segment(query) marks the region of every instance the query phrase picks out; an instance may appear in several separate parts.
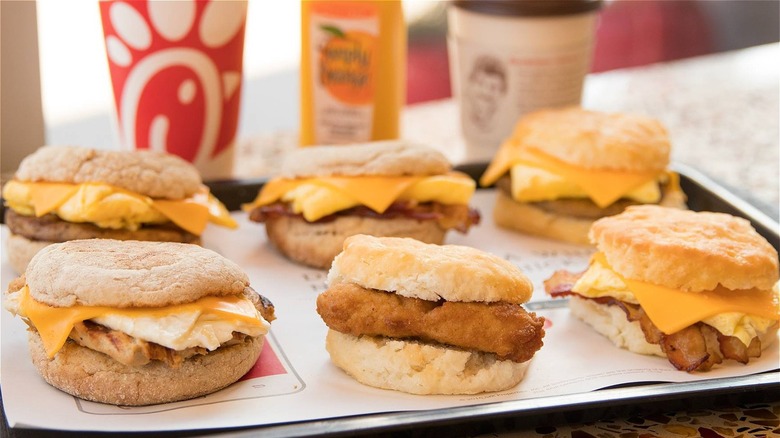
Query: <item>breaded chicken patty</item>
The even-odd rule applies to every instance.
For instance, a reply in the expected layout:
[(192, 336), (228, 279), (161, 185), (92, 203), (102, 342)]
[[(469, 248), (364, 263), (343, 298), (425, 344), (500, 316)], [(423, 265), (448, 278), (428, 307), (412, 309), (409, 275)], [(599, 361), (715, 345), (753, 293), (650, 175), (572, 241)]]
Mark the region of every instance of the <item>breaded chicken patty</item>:
[(496, 354), (499, 359), (520, 362), (528, 361), (542, 345), (544, 319), (526, 311), (521, 305), (501, 302), (492, 303), (433, 301), (404, 297), (394, 293), (367, 289), (352, 283), (334, 284), (317, 298), (317, 311), (330, 329), (357, 336), (365, 335), (415, 339)]

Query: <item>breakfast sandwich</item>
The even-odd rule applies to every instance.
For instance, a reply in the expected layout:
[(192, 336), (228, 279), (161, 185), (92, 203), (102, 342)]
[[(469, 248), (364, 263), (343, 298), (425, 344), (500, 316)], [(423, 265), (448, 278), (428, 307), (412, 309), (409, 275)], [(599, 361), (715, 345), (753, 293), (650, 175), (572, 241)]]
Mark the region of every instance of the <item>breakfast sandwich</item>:
[(427, 243), (442, 243), (448, 230), (454, 229), (464, 233), (479, 220), (479, 213), (468, 206), (475, 189), (475, 182), (465, 174), (453, 171), (445, 156), (432, 148), (395, 141), (338, 146), (320, 146), (295, 150), (285, 156), (279, 176), (266, 183), (254, 201), (244, 206), (251, 220), (264, 223), (269, 240), (282, 254), (299, 263), (322, 269), (328, 268), (334, 257), (341, 251), (345, 237), (357, 234), (367, 234), (379, 236), (411, 237)]
[(250, 287), (247, 276), (237, 265), (214, 252), (196, 245), (179, 243), (88, 239), (48, 245), (32, 258), (24, 275), (12, 282), (4, 298), (4, 307), (27, 322), (30, 355), (37, 370), (50, 385), (81, 399), (116, 405), (149, 405), (193, 398), (214, 392), (235, 382), (253, 367), (261, 352), (271, 321), (275, 319), (273, 305)]
[(519, 120), (512, 135), (502, 145), (480, 180), (483, 186), (496, 185), (498, 189), (493, 216), (498, 226), (535, 235), (578, 244), (588, 244), (587, 233), (594, 220), (622, 212), (628, 205), (655, 204), (685, 209), (685, 197), (679, 186), (678, 175), (668, 170), (670, 143), (666, 130), (658, 120), (636, 115), (590, 111), (577, 107), (567, 107), (560, 109), (545, 109), (527, 115)]
[(416, 394), (470, 394), (508, 389), (516, 385), (523, 379), (529, 362), (542, 345), (544, 319), (526, 311), (522, 305), (531, 297), (533, 286), (529, 279), (510, 262), (470, 247), (428, 244), (409, 238), (383, 237), (356, 235), (346, 239), (343, 251), (336, 257), (328, 274), (328, 288), (317, 297), (317, 310), (328, 328), (326, 347), (334, 364), (361, 383), (371, 386)]
[(560, 270), (544, 283), (546, 291), (554, 297), (568, 296), (571, 313), (611, 340), (615, 345), (637, 353), (666, 357), (677, 369), (687, 371), (706, 371), (727, 358), (746, 364), (777, 340), (778, 324), (778, 253), (745, 219), (721, 213), (697, 212), (653, 206), (630, 206), (623, 213), (595, 221), (589, 236), (598, 249), (586, 271), (577, 275)]
[(44, 146), (24, 159), (12, 179), (4, 185), (2, 193), (6, 207), (4, 220), (10, 231), (7, 248), (10, 264), (18, 273), (22, 273), (32, 256), (42, 248), (52, 243), (78, 239), (99, 238), (124, 240), (165, 241), (188, 243), (199, 243), (201, 234), (209, 222), (232, 228), (238, 226), (223, 205), (204, 186), (195, 167), (177, 156), (159, 152), (145, 151), (111, 151), (69, 146)]

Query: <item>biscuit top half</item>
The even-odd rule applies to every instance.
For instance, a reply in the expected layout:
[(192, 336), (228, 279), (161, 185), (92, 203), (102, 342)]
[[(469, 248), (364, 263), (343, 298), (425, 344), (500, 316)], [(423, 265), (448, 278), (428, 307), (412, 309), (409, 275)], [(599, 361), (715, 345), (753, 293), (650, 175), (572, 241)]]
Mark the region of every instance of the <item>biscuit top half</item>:
[(627, 278), (685, 291), (704, 291), (713, 290), (720, 285), (731, 290), (749, 289), (770, 290), (778, 283), (778, 254), (772, 245), (754, 229), (747, 220), (723, 213), (698, 212), (646, 205), (629, 207), (623, 213), (596, 221), (590, 229), (589, 238), (605, 256), (607, 261), (615, 271)]
[(179, 157), (165, 153), (145, 150), (129, 151), (100, 150), (74, 146), (44, 146), (25, 158), (21, 163), (15, 175), (16, 180), (26, 182), (46, 182), (79, 184), (88, 183), (100, 183), (107, 184), (157, 199), (179, 200), (192, 196), (202, 188), (202, 180), (195, 167)]
[(104, 239), (90, 239), (64, 242), (47, 246), (34, 256), (27, 268), (25, 275), (31, 297), (37, 301), (56, 307), (68, 307), (76, 305), (123, 308), (134, 307), (158, 307), (189, 303), (207, 296), (225, 296), (242, 294), (249, 283), (248, 278), (238, 265), (215, 252), (196, 245), (164, 242), (120, 241)]
[(281, 167), (280, 176), (287, 178), (309, 178), (339, 176), (421, 176), (442, 174), (451, 170), (451, 165), (445, 156), (433, 148), (400, 140), (392, 140), (358, 144), (308, 147), (294, 150), (285, 156)]
[(393, 292), (403, 296), (431, 301), (490, 302), (506, 302), (520, 304), (529, 300), (533, 290), (533, 285), (520, 269), (508, 261), (474, 248), (464, 246), (428, 244), (409, 238), (356, 235), (345, 240), (343, 251), (335, 258), (328, 274), (328, 284), (353, 283), (365, 288)]
[(568, 107), (560, 109), (548, 109), (536, 111), (525, 116), (517, 123), (508, 146), (534, 148), (564, 162), (588, 169), (618, 170), (627, 171), (662, 171), (668, 166), (671, 147), (667, 130), (658, 120), (640, 115), (601, 112), (586, 110), (579, 107)]

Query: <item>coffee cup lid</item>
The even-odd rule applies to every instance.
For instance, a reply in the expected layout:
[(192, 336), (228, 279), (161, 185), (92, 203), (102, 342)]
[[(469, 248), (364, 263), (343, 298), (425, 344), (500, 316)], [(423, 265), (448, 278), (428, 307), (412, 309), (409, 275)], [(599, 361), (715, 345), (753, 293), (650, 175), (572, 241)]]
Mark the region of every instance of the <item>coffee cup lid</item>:
[(582, 13), (598, 10), (602, 6), (603, 0), (456, 0), (452, 3), (457, 7), (474, 12), (492, 15), (521, 16), (545, 16), (566, 15)]

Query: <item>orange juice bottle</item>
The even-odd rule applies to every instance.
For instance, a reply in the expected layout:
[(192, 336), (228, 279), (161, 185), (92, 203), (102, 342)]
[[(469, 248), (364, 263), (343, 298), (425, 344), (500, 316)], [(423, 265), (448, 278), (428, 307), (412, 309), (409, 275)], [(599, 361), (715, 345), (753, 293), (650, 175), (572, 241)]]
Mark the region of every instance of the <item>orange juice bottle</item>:
[(406, 41), (406, 29), (400, 0), (374, 1), (347, 1), (301, 0), (302, 34), (300, 88), (300, 144), (304, 146), (324, 144), (337, 144), (398, 138), (400, 111), (405, 101)]

